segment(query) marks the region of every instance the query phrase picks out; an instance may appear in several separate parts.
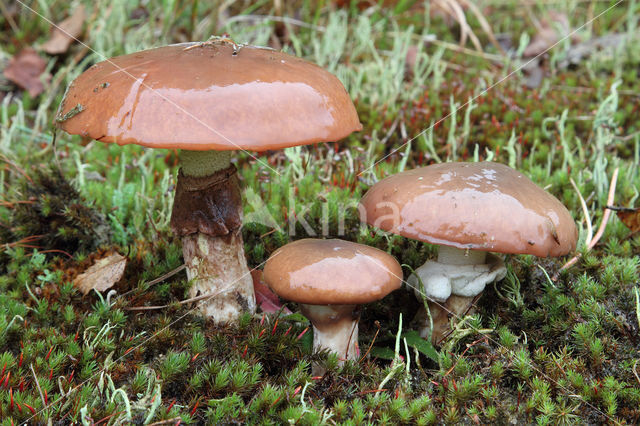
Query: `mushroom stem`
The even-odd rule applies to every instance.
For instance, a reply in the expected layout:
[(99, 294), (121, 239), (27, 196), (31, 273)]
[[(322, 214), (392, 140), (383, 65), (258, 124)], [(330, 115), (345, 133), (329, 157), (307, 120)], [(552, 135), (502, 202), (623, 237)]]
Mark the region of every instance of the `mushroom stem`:
[(475, 312), (473, 304), (475, 297), (470, 297), (451, 295), (444, 303), (428, 301), (428, 305), (433, 325), (433, 332), (430, 326), (431, 322), (428, 317), (424, 308), (420, 309), (416, 316), (419, 326), (419, 332), (421, 337), (426, 338), (431, 334), (431, 341), (436, 344), (440, 342), (451, 330), (450, 326), (450, 322), (453, 317), (455, 322), (460, 318)]
[(484, 264), (485, 262), (487, 252), (478, 250), (460, 249), (454, 247), (441, 245), (438, 250), (438, 262), (443, 264), (454, 265), (471, 265)]
[(353, 360), (357, 359), (359, 353), (358, 348), (358, 319), (359, 317), (355, 311), (357, 305), (320, 305), (300, 304), (301, 313), (309, 319), (313, 326), (314, 338), (313, 346), (314, 352), (326, 349), (337, 354), (341, 364), (346, 360)]
[[(460, 249), (448, 246), (439, 246), (439, 252), (437, 261), (428, 261), (417, 269), (408, 279), (408, 283), (413, 287), (418, 299), (422, 301), (423, 293), (429, 301), (429, 306), (433, 323), (432, 341), (437, 342), (445, 335), (449, 328), (449, 317), (454, 316), (461, 316), (468, 312), (474, 297), (483, 291), (487, 283), (503, 279), (506, 274), (506, 270), (503, 260), (497, 256), (483, 251)], [(430, 323), (423, 307), (416, 317), (421, 324), (420, 333), (423, 337), (427, 337), (431, 331)]]
[(222, 152), (210, 151), (195, 152), (182, 150), (180, 154), (181, 165), (172, 215), (171, 226), (175, 233), (182, 237), (183, 253), (188, 279), (194, 281), (188, 293), (191, 298), (211, 293), (212, 297), (200, 302), (199, 309), (216, 323), (235, 323), (244, 312), (255, 313), (256, 305), (252, 278), (246, 263), (241, 232), (242, 216), (241, 195), (235, 172), (235, 167), (230, 164), (230, 154), (227, 150)]
[(180, 150), (179, 157), (182, 171), (186, 176), (197, 177), (202, 177), (211, 175), (218, 171), (222, 170), (229, 167), (231, 158), (232, 151), (200, 151)]
[[(423, 290), (426, 297), (430, 300), (445, 302), (451, 294), (469, 297), (474, 297), (483, 291), (487, 283), (504, 278), (506, 274), (506, 269), (501, 258), (490, 253), (474, 250), (465, 250), (441, 245), (437, 261), (428, 261), (414, 271), (416, 272), (410, 276), (408, 282), (415, 290), (417, 295), (421, 300)], [(419, 285), (421, 280), (423, 287)]]

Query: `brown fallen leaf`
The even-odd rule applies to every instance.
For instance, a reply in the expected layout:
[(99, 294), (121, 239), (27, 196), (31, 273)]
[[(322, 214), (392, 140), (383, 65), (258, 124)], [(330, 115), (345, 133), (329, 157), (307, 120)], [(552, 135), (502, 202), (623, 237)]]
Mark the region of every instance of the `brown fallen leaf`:
[(569, 19), (564, 13), (553, 11), (549, 11), (548, 20), (544, 20), (540, 21), (540, 25), (537, 32), (523, 52), (523, 57), (531, 57), (536, 56), (544, 52), (568, 34), (570, 30)]
[(53, 27), (51, 35), (48, 41), (41, 46), (44, 51), (49, 54), (54, 55), (66, 53), (69, 47), (73, 42), (82, 32), (83, 27), (86, 17), (84, 5), (80, 5), (73, 10), (73, 14)]
[(44, 85), (40, 77), (44, 73), (46, 66), (46, 61), (38, 55), (34, 49), (30, 48), (26, 48), (21, 51), (11, 59), (8, 65), (3, 72), (4, 76), (9, 80), (20, 87), (28, 91), (31, 97), (35, 97), (44, 91)]
[(92, 266), (74, 279), (74, 285), (85, 295), (92, 291), (90, 290), (103, 291), (109, 289), (122, 278), (127, 261), (126, 257), (114, 252), (100, 259), (96, 260)]
[(607, 206), (608, 209), (616, 211), (618, 218), (630, 229), (632, 233), (640, 232), (640, 208), (631, 208), (612, 206)]

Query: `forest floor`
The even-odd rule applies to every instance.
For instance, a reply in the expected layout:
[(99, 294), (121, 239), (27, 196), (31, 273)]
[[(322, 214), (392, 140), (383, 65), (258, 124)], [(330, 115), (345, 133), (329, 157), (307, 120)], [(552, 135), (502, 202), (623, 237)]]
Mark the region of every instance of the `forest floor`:
[[(635, 1), (460, 0), (379, 2), (369, 1), (219, 2), (95, 0), (89, 1), (26, 0), (0, 3), (0, 412), (0, 424), (204, 424), (429, 424), (640, 423), (640, 175), (640, 59), (639, 4)], [(417, 335), (412, 320), (421, 304), (407, 287), (362, 308), (360, 326), (361, 359), (340, 365), (335, 355), (312, 353), (312, 331), (294, 303), (284, 302), (279, 312), (243, 316), (238, 327), (219, 327), (206, 320), (192, 304), (184, 304), (190, 284), (182, 267), (182, 244), (168, 229), (177, 171), (177, 152), (103, 143), (54, 131), (54, 119), (67, 85), (91, 65), (113, 56), (177, 42), (202, 41), (225, 33), (239, 43), (274, 47), (313, 62), (340, 77), (356, 106), (363, 128), (343, 141), (235, 157), (245, 201), (244, 241), (249, 267), (259, 270), (272, 252), (289, 241), (309, 236), (308, 228), (288, 219), (302, 215), (317, 234), (328, 223), (326, 235), (375, 246), (397, 257), (406, 275), (436, 253), (433, 246), (359, 225), (355, 204), (375, 181), (401, 171), (444, 161), (495, 161), (514, 167), (558, 198), (570, 211), (579, 228), (578, 262), (559, 270), (575, 253), (557, 259), (509, 254), (507, 278), (485, 289), (474, 314), (459, 318), (452, 333), (435, 347)], [(124, 275), (104, 291), (82, 294), (73, 281), (97, 260), (120, 253)], [(78, 41), (53, 33), (53, 22), (66, 28)], [(322, 377), (312, 376), (311, 364), (321, 363), (327, 371)], [(265, 213), (277, 227), (267, 226)]]

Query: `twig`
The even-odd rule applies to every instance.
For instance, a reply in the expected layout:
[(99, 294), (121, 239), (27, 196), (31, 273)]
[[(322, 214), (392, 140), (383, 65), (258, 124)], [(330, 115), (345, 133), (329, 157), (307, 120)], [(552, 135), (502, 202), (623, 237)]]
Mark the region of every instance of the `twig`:
[(186, 264), (182, 264), (182, 265), (167, 273), (149, 282), (148, 285), (149, 287), (161, 282), (175, 275), (180, 272), (186, 268)]
[(43, 404), (43, 405), (46, 409), (47, 405), (47, 404), (45, 400), (44, 395), (41, 388), (36, 374), (32, 364), (30, 364), (30, 368), (32, 372), (36, 385), (41, 397)]
[(107, 421), (111, 418), (115, 416), (117, 416), (123, 413), (125, 411), (120, 411), (111, 414), (105, 417), (94, 423), (92, 423), (93, 426), (97, 426), (102, 423)]
[(215, 292), (205, 294), (195, 297), (176, 302), (172, 304), (166, 305), (145, 306), (127, 307), (123, 308), (124, 310), (131, 311), (139, 311), (156, 310), (168, 308), (172, 306), (179, 305), (190, 304), (188, 303), (196, 302), (214, 297), (218, 295), (231, 290), (231, 285), (229, 285), (224, 288)]
[(182, 417), (175, 417), (175, 418), (163, 420), (149, 424), (148, 426), (155, 426), (168, 424), (172, 424), (177, 421), (182, 419), (180, 418)]
[(460, 46), (464, 46), (468, 37), (470, 38), (475, 48), (478, 52), (483, 52), (483, 50), (479, 40), (469, 25), (463, 10), (460, 4), (453, 0), (436, 0), (436, 2), (440, 7), (444, 11), (453, 17), (458, 23), (460, 27)]
[(195, 297), (179, 301), (173, 304), (163, 305), (142, 306), (132, 307), (126, 307), (122, 309), (130, 311), (137, 311), (156, 310), (168, 308), (175, 305), (181, 305), (206, 299), (210, 298), (230, 290), (230, 287), (217, 292), (209, 293)]
[(34, 184), (33, 180), (28, 176), (26, 172), (15, 163), (9, 159), (6, 155), (2, 154), (0, 154), (0, 158), (15, 169), (16, 171), (22, 175), (32, 184)]
[(261, 237), (258, 238), (262, 239), (267, 236), (277, 231), (277, 229), (275, 228), (271, 229), (273, 230), (268, 231), (265, 233), (259, 236)]
[(306, 28), (321, 32), (326, 32), (326, 27), (310, 24), (300, 20), (288, 17), (284, 17), (271, 15), (237, 15), (230, 18), (221, 25), (224, 27), (231, 23), (239, 21), (270, 21), (282, 23), (289, 24)]
[(464, 356), (469, 349), (478, 344), (484, 341), (484, 342), (488, 342), (487, 336), (483, 336), (470, 344), (467, 344), (465, 350), (460, 355), (457, 360), (447, 372), (445, 373), (443, 377), (445, 377), (451, 373), (454, 369), (458, 363)]
[(462, 3), (468, 7), (476, 17), (480, 25), (486, 34), (490, 41), (498, 51), (502, 54), (506, 56), (506, 53), (500, 44), (497, 40), (491, 28), (486, 19), (479, 8), (474, 2), (467, 0), (462, 0)]
[[(443, 47), (447, 49), (461, 53), (467, 54), (473, 56), (480, 57), (489, 61), (504, 64), (505, 60), (504, 56), (474, 50), (452, 43), (432, 37), (413, 34), (412, 33), (412, 37), (419, 39), (427, 43), (432, 43), (435, 45)], [(394, 34), (394, 32), (390, 32), (390, 35)]]
[(633, 366), (632, 370), (638, 382), (639, 384), (640, 382), (640, 375), (638, 373), (636, 368), (638, 363), (640, 360), (636, 360)]
[[(182, 264), (182, 265), (153, 280), (148, 283), (148, 287), (150, 287), (167, 279), (175, 275), (180, 272), (186, 268), (186, 264)], [(120, 295), (119, 297), (122, 297), (136, 290), (132, 289)]]
[(377, 330), (373, 338), (371, 343), (370, 343), (369, 347), (363, 356), (359, 359), (358, 363), (362, 362), (364, 360), (371, 350), (375, 342), (380, 330), (380, 324), (377, 320), (375, 323), (376, 327), (377, 325)]
[[(360, 317), (358, 313), (358, 316), (356, 320), (355, 320), (347, 343), (347, 347), (345, 351), (345, 355), (344, 360), (348, 360), (349, 351), (349, 347), (353, 337), (354, 332), (357, 328)], [(359, 353), (359, 349), (357, 341), (355, 342), (356, 348), (356, 353), (360, 354)]]
[(4, 2), (0, 2), (0, 11), (5, 19), (9, 24), (16, 35), (20, 33), (20, 30), (15, 21), (11, 15), (10, 11), (7, 8)]
[[(603, 234), (612, 211), (609, 207), (613, 204), (619, 168), (616, 168), (613, 173), (612, 179), (611, 179), (608, 197), (601, 223), (596, 234), (590, 242), (588, 242), (586, 249), (587, 251), (591, 249), (596, 245)], [(558, 279), (560, 272), (567, 269), (575, 264), (581, 257), (583, 253), (578, 253), (561, 267), (553, 276), (553, 282)]]

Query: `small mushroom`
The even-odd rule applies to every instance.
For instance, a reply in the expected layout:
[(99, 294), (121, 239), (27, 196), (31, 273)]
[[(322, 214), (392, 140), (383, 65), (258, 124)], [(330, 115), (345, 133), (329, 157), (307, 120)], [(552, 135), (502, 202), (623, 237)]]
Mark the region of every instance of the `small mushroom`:
[[(429, 304), (434, 322), (433, 340), (437, 343), (446, 327), (441, 322), (449, 323), (448, 314), (437, 311), (442, 309), (441, 302), (456, 316), (468, 311), (474, 297), (483, 291), (487, 283), (504, 278), (506, 269), (501, 258), (488, 252), (535, 255), (540, 257), (561, 256), (575, 249), (578, 234), (575, 224), (568, 210), (553, 196), (540, 188), (524, 175), (502, 164), (490, 162), (473, 163), (443, 163), (407, 171), (386, 178), (372, 186), (361, 200), (363, 220), (380, 229), (421, 241), (439, 245), (438, 259), (421, 265), (415, 272), (408, 280), (421, 300), (423, 291), (429, 300), (437, 302)], [(431, 332), (429, 322), (425, 321), (420, 333), (425, 337)], [(447, 302), (452, 294), (457, 297), (447, 307)], [(425, 287), (418, 287), (420, 279)]]
[(56, 122), (66, 132), (122, 145), (131, 143), (153, 148), (180, 149), (180, 166), (170, 227), (182, 240), (188, 278), (194, 281), (189, 296), (217, 294), (200, 304), (200, 309), (217, 323), (234, 323), (242, 312), (254, 312), (256, 304), (252, 281), (245, 260), (241, 233), (242, 217), (241, 195), (235, 168), (231, 163), (232, 150), (263, 151), (327, 141), (336, 141), (361, 128), (355, 109), (345, 89), (337, 78), (320, 67), (290, 55), (265, 48), (237, 45), (228, 39), (215, 39), (209, 42), (176, 44), (112, 58), (94, 65), (72, 82), (60, 106)]
[(314, 351), (327, 349), (338, 354), (341, 360), (356, 359), (358, 354), (358, 305), (379, 300), (392, 291), (400, 287), (402, 280), (402, 269), (398, 262), (390, 255), (378, 249), (364, 245), (337, 239), (303, 239), (288, 244), (275, 251), (266, 262), (264, 269), (264, 279), (274, 292), (284, 299), (300, 303), (301, 311), (312, 322), (314, 334)]

